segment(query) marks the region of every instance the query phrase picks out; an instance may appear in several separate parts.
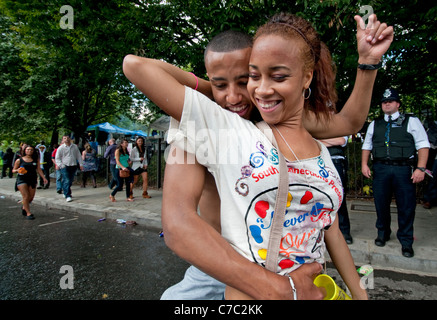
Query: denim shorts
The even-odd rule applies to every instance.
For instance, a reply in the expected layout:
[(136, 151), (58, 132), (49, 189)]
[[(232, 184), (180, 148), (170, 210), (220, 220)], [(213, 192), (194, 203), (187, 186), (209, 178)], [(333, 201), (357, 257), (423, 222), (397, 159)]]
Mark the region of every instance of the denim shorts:
[(226, 285), (220, 282), (193, 266), (190, 266), (186, 271), (185, 275), (182, 281), (174, 285), (166, 290), (161, 297), (161, 300), (223, 300)]

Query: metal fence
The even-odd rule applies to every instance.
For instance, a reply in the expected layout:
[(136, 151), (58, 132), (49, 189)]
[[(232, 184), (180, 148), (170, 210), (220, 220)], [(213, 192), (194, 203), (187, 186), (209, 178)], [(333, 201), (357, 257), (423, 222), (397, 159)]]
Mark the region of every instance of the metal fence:
[[(345, 152), (348, 162), (348, 166), (347, 175), (348, 179), (345, 186), (345, 191), (348, 198), (356, 198), (373, 199), (372, 186), (372, 179), (365, 178), (361, 172), (361, 153), (362, 141), (352, 141), (347, 144)], [(165, 158), (164, 154), (167, 147), (166, 139), (160, 138), (148, 137), (145, 144), (151, 146), (151, 153), (148, 162), (148, 184), (150, 188), (161, 189), (163, 185), (165, 165)], [(108, 160), (104, 159), (103, 156), (106, 146), (99, 146), (100, 169), (98, 175), (101, 180), (110, 178)], [(417, 199), (422, 199), (426, 187), (429, 179), (424, 179), (426, 180), (416, 186)], [(371, 159), (369, 165), (371, 169)]]
[[(372, 179), (367, 178), (362, 175), (361, 170), (361, 154), (362, 142), (358, 141), (348, 142), (345, 152), (348, 162), (348, 180), (345, 187), (345, 191), (348, 198), (373, 198), (372, 187)], [(427, 177), (424, 181), (416, 185), (416, 193), (418, 201), (423, 198), (424, 193), (428, 184), (429, 180)], [(372, 170), (372, 163), (370, 159), (369, 166)]]
[[(148, 185), (149, 187), (158, 189), (162, 188), (162, 184), (164, 175), (165, 164), (164, 153), (167, 146), (165, 139), (161, 138), (149, 137), (145, 139), (146, 141), (146, 146), (150, 147), (150, 151), (148, 155)], [(111, 175), (109, 169), (109, 160), (103, 157), (107, 147), (106, 145), (98, 145), (98, 159), (99, 169), (97, 173), (97, 178), (100, 183), (104, 182), (108, 183), (111, 178)], [(142, 183), (140, 178), (139, 180), (139, 185)]]

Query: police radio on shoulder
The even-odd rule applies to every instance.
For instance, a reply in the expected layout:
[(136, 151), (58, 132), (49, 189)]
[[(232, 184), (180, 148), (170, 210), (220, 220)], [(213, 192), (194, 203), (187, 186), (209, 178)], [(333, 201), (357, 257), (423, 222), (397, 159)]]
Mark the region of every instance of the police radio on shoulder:
[(381, 61), (377, 64), (358, 64), (358, 68), (362, 70), (376, 70), (382, 67), (382, 61)]

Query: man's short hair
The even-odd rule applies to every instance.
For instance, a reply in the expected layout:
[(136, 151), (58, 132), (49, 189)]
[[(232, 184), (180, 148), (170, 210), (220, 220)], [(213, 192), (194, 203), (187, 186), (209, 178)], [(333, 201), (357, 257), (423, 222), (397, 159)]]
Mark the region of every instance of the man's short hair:
[(252, 39), (249, 35), (239, 31), (233, 30), (229, 30), (220, 33), (214, 37), (212, 39), (208, 44), (205, 49), (204, 54), (204, 60), (208, 52), (208, 51), (219, 52), (229, 52), (249, 48), (251, 48), (253, 43)]

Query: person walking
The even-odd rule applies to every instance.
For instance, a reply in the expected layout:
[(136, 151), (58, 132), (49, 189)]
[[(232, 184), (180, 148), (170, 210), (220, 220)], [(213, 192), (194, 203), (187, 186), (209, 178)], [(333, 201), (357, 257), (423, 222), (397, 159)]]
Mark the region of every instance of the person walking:
[(91, 176), (93, 183), (93, 187), (95, 188), (97, 187), (96, 180), (96, 173), (98, 169), (97, 162), (97, 152), (93, 149), (89, 143), (84, 144), (85, 149), (82, 153), (83, 166), (82, 183), (81, 187), (85, 189), (86, 185), (87, 179), (89, 175)]
[(124, 182), (126, 185), (126, 200), (130, 202), (134, 201), (130, 196), (130, 192), (131, 184), (133, 181), (133, 171), (130, 166), (129, 153), (127, 149), (128, 145), (128, 141), (125, 139), (123, 139), (116, 149), (115, 154), (116, 163), (117, 163), (116, 167), (119, 172), (119, 182), (116, 188), (112, 192), (108, 198), (113, 202), (115, 202), (115, 196), (117, 192), (122, 190)]
[(27, 144), (23, 142), (21, 142), (20, 145), (19, 150), (16, 151), (13, 158), (13, 164), (15, 164), (16, 160), (17, 160), (25, 154), (25, 150), (27, 146)]
[(78, 147), (71, 140), (69, 136), (65, 135), (62, 140), (62, 144), (57, 150), (55, 159), (57, 167), (61, 170), (62, 180), (62, 184), (63, 194), (67, 202), (72, 202), (72, 195), (71, 188), (77, 168), (79, 163), (80, 170), (83, 170), (83, 161)]
[(373, 189), (374, 199), (377, 216), (376, 224), (377, 232), (376, 245), (382, 247), (390, 239), (391, 229), (391, 223), (390, 206), (393, 194), (395, 196), (398, 215), (398, 226), (397, 237), (402, 246), (402, 256), (409, 257), (414, 257), (413, 243), (414, 229), (413, 225), (415, 216), (416, 200), (416, 184), (424, 180), (426, 166), (430, 145), (424, 128), (419, 119), (410, 115), (399, 113), (400, 104), (400, 97), (396, 89), (390, 88), (384, 91), (381, 101), (383, 116), (371, 122), (368, 128), (362, 148), (362, 174), (369, 179), (372, 175), (368, 162), (371, 153), (373, 157)]
[(130, 155), (130, 159), (132, 162), (133, 178), (133, 182), (131, 188), (131, 197), (133, 197), (133, 189), (135, 185), (138, 181), (140, 175), (142, 178), (142, 183), (143, 181), (142, 190), (143, 190), (142, 195), (143, 198), (151, 198), (147, 191), (148, 187), (148, 175), (147, 168), (148, 164), (147, 161), (145, 145), (145, 141), (143, 137), (138, 137), (135, 142), (135, 147), (131, 149)]
[(48, 189), (50, 185), (50, 169), (52, 166), (51, 155), (46, 146), (44, 141), (40, 141), (42, 142), (36, 146), (36, 149), (38, 153), (39, 151), (39, 156), (41, 168), (48, 182), (47, 184), (43, 184), (43, 180), (41, 179), (40, 179), (38, 188), (36, 189)]
[(17, 173), (16, 186), (16, 191), (20, 191), (22, 198), (22, 214), (29, 220), (35, 219), (34, 215), (30, 212), (30, 204), (33, 200), (36, 192), (38, 174), (46, 185), (47, 181), (40, 166), (40, 162), (38, 154), (33, 146), (27, 145), (24, 151), (24, 155), (17, 159), (14, 165), (13, 172)]
[(59, 147), (58, 143), (57, 145), (56, 143), (54, 146), (54, 151), (53, 151), (51, 156), (53, 165), (55, 166), (56, 187), (56, 191), (58, 194), (62, 194), (62, 176), (61, 171), (57, 165), (56, 164), (56, 156), (57, 150)]
[(3, 165), (2, 170), (2, 174), (1, 176), (2, 180), (5, 176), (6, 178), (6, 173), (8, 170), (8, 177), (11, 178), (12, 178), (13, 174), (12, 170), (13, 168), (13, 163), (14, 153), (13, 153), (11, 148), (7, 148), (6, 152), (2, 155)]
[(112, 190), (114, 186), (116, 186), (119, 180), (118, 175), (118, 171), (116, 168), (115, 152), (117, 148), (117, 146), (114, 138), (111, 138), (108, 143), (109, 145), (104, 154), (104, 158), (109, 159), (109, 163), (110, 171), (112, 176), (111, 180), (108, 185), (109, 189), (111, 189)]

